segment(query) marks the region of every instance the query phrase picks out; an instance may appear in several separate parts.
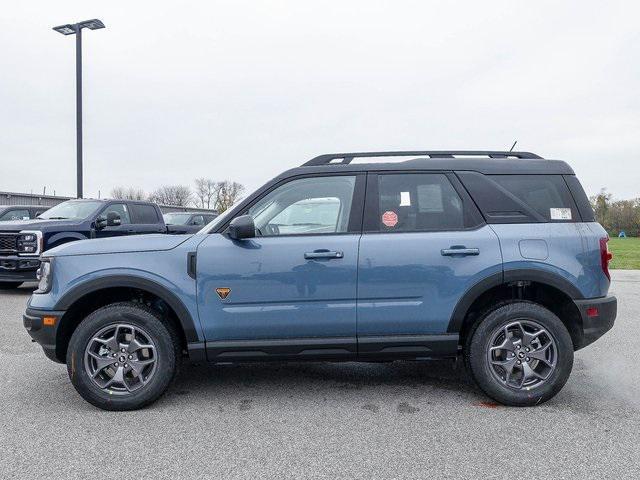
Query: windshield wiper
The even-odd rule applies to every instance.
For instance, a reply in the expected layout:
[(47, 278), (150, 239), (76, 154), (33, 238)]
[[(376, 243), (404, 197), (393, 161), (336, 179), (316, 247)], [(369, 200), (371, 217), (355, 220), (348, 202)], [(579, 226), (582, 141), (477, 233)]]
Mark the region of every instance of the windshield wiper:
[(43, 219), (56, 220), (60, 219), (60, 220), (64, 219), (68, 219), (68, 217), (62, 217), (59, 216), (55, 217), (37, 217)]

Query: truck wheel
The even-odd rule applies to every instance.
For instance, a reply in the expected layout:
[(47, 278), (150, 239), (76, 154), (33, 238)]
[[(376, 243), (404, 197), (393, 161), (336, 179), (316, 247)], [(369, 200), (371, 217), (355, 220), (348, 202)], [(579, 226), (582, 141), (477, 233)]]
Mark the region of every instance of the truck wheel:
[(465, 352), (472, 377), (483, 392), (493, 399), (505, 405), (518, 406), (531, 406), (540, 404), (550, 399), (560, 391), (568, 379), (573, 365), (573, 345), (570, 335), (561, 320), (549, 310), (535, 303), (521, 301), (507, 304), (490, 311), (482, 317), (467, 339)]
[(169, 325), (163, 322), (159, 314), (146, 306), (132, 302), (111, 304), (95, 311), (82, 321), (71, 337), (66, 358), (68, 374), (74, 387), (83, 398), (97, 407), (107, 410), (132, 410), (141, 408), (155, 401), (165, 392), (177, 373), (181, 358), (181, 350), (178, 336)]
[(23, 282), (0, 282), (0, 290), (16, 289), (17, 288), (21, 286)]

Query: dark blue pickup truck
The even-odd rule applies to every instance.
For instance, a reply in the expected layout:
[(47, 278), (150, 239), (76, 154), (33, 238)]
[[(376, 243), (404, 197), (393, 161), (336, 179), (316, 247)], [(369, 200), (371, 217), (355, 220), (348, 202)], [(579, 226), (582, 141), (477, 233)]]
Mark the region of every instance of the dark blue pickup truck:
[(40, 265), (39, 257), (41, 253), (62, 244), (78, 240), (150, 233), (166, 233), (166, 227), (159, 206), (149, 202), (121, 200), (71, 200), (62, 203), (42, 213), (35, 219), (22, 221), (0, 222), (0, 289), (16, 288), (24, 282), (36, 281), (36, 272)]

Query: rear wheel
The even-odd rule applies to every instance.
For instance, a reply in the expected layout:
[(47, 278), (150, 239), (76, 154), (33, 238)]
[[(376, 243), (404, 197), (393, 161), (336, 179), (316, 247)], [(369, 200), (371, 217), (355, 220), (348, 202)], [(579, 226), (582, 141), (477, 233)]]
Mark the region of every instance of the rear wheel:
[(78, 327), (72, 336), (67, 353), (67, 370), (73, 385), (83, 398), (97, 407), (108, 410), (131, 410), (141, 408), (153, 402), (165, 392), (177, 372), (180, 359), (180, 346), (175, 333), (169, 325), (165, 324), (155, 311), (137, 303), (119, 303), (104, 307), (90, 314)]
[(0, 282), (0, 290), (16, 289), (17, 288), (21, 286), (23, 282)]
[(503, 404), (517, 406), (531, 406), (545, 402), (557, 394), (567, 381), (572, 369), (573, 361), (573, 345), (570, 335), (561, 320), (549, 310), (537, 304), (526, 302), (514, 302), (502, 306), (485, 314), (467, 340), (465, 353), (472, 376), (479, 387), (490, 397)]

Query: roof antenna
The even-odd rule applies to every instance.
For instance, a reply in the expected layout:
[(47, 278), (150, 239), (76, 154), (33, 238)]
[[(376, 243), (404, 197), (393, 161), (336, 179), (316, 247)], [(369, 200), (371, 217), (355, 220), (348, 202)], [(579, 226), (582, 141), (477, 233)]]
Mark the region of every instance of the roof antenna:
[(512, 152), (517, 143), (517, 139), (516, 142), (515, 140), (509, 151), (510, 152)]

